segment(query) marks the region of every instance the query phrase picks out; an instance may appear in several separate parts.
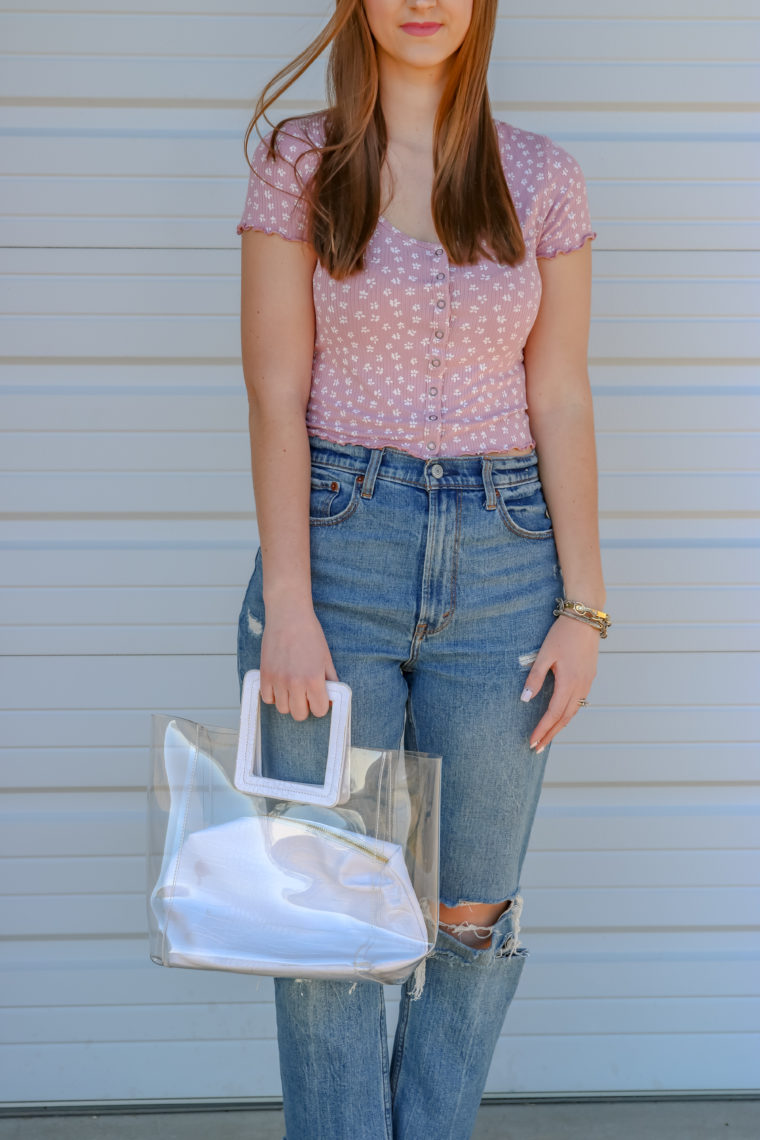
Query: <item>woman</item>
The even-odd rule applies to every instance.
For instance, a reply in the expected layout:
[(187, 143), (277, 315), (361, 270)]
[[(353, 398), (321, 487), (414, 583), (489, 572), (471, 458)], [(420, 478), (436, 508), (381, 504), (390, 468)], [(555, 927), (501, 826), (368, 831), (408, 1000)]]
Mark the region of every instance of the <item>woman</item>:
[(424, 974), (404, 983), (392, 1057), (388, 1056), (383, 986), (276, 978), (274, 985), (287, 1140), (463, 1140), (470, 1137), (496, 1043), (528, 953), (519, 944), (520, 876), (551, 742), (587, 699), (607, 623), (597, 524), (597, 475), (587, 359), (591, 269), (590, 228), (584, 178), (574, 158), (548, 138), (492, 119), (486, 82), (498, 0), (337, 0), (335, 15), (321, 35), (265, 88), (247, 133), (293, 78), (266, 101), (266, 91), (289, 70), (297, 76), (330, 44), (328, 110), (285, 120), (256, 147), (242, 219), (242, 341), (260, 545), (239, 619), (238, 670), (260, 669), (266, 773), (322, 782), (328, 717), (327, 678), (352, 686), (351, 744), (361, 747), (405, 747), (442, 755), (440, 930)]

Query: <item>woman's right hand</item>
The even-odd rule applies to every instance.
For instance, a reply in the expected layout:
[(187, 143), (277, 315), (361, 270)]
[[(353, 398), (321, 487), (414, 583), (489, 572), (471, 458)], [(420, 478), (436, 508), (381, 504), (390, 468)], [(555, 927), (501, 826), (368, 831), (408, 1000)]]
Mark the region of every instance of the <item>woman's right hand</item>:
[(285, 610), (267, 611), (261, 645), (260, 680), (261, 701), (268, 704), (274, 704), (280, 713), (290, 713), (296, 721), (304, 721), (310, 713), (321, 718), (328, 712), (330, 700), (324, 680), (339, 680), (321, 625), (312, 607), (308, 606), (302, 609), (289, 607)]

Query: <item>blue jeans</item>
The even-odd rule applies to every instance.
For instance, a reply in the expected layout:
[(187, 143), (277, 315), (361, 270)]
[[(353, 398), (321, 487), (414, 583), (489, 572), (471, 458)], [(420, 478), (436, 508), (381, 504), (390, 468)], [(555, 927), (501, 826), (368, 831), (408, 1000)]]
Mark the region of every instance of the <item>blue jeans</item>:
[[(529, 952), (519, 944), (520, 878), (550, 749), (539, 755), (529, 749), (529, 736), (551, 700), (553, 673), (529, 704), (519, 700), (527, 673), (554, 619), (554, 599), (563, 593), (562, 576), (534, 452), (512, 457), (467, 456), (424, 460), (397, 449), (336, 444), (311, 435), (310, 531), (313, 602), (339, 678), (352, 688), (351, 743), (359, 747), (398, 748), (403, 735), (405, 748), (442, 755), (440, 901), (454, 907), (471, 902), (505, 904), (488, 944), (476, 949), (440, 924), (434, 951), (426, 958), (422, 989), (414, 975), (403, 984), (392, 1056), (388, 1056), (384, 990), (382, 984), (277, 978), (273, 979), (287, 1140), (469, 1140), (500, 1031)], [(322, 783), (330, 714), (298, 721), (261, 702), (262, 766), (265, 774)], [(264, 616), (260, 548), (239, 615), (238, 676), (259, 665)]]

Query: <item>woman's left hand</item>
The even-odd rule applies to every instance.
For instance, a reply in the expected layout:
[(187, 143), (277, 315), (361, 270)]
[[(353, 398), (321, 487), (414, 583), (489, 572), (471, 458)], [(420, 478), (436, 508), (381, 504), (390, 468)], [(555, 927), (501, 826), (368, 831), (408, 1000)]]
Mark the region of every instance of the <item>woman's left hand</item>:
[[(592, 683), (596, 675), (600, 636), (593, 626), (572, 618), (558, 616), (545, 638), (525, 683), (522, 699), (528, 700), (542, 689), (549, 668), (554, 672), (554, 689), (548, 708), (531, 735), (530, 747), (541, 753), (549, 742), (566, 726), (581, 707), (579, 700), (587, 697)], [(530, 690), (531, 697), (524, 696)]]

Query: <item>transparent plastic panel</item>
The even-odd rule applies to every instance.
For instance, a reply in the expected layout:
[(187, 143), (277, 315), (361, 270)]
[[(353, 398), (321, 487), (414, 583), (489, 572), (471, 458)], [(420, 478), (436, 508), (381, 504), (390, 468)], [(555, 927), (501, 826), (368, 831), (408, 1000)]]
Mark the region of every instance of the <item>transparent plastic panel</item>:
[(204, 725), (179, 717), (153, 714), (148, 789), (147, 906), (151, 959), (160, 965), (309, 978), (360, 978), (394, 985), (404, 980), (433, 948), (437, 934), (441, 756), (405, 750), (373, 750), (349, 746), (350, 795), (336, 807), (244, 793), (234, 787), (239, 731)]

